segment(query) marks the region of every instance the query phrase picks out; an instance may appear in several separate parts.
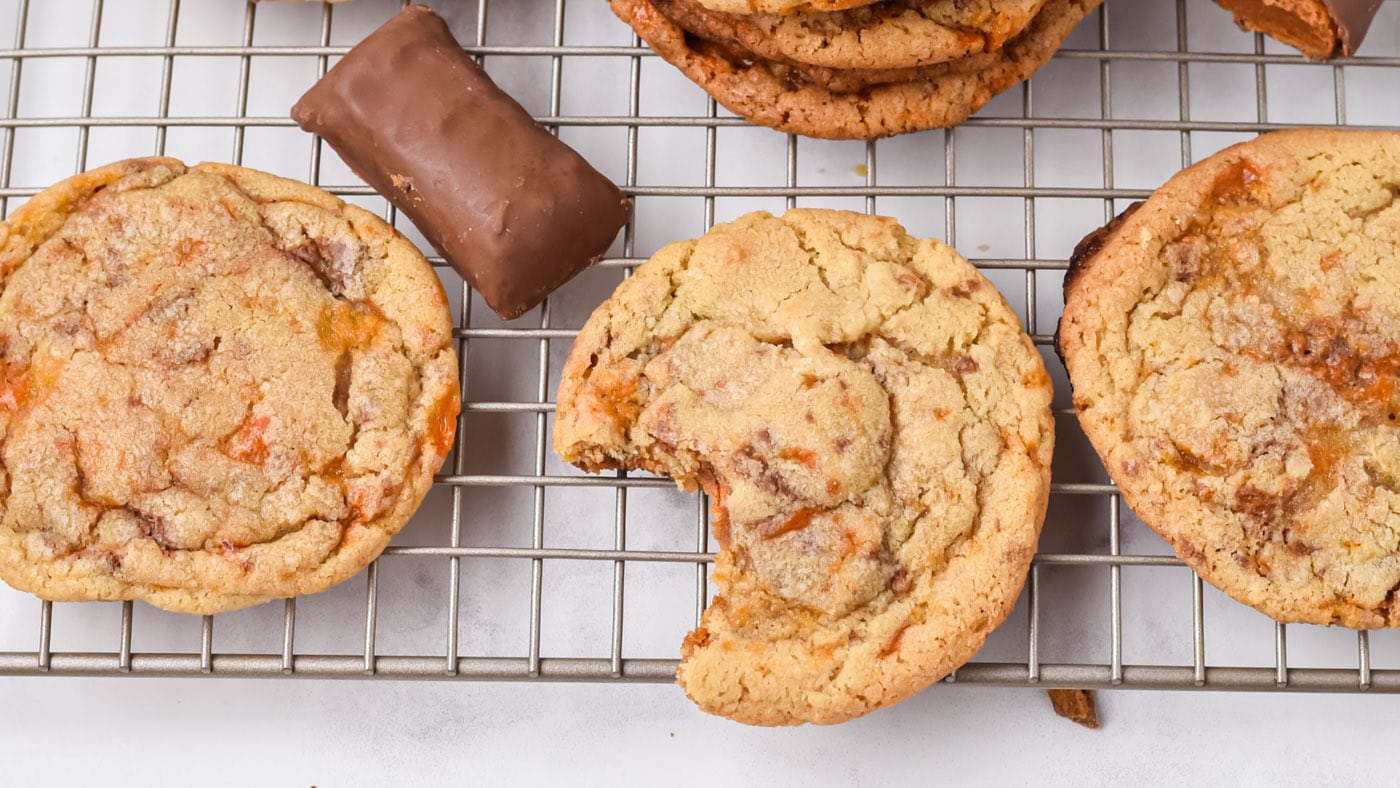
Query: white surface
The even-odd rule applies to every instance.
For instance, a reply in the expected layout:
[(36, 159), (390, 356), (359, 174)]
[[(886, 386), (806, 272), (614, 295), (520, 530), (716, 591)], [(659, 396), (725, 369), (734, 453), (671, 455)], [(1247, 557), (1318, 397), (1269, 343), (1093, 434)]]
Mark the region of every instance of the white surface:
[[(0, 784), (158, 783), (321, 785), (487, 782), (900, 784), (913, 783), (1361, 784), (1387, 781), (1400, 697), (1101, 692), (1104, 729), (1093, 734), (1054, 717), (1041, 690), (940, 685), (894, 708), (833, 729), (755, 730), (703, 716), (672, 686), (339, 682), (283, 680), (0, 678)], [(1081, 236), (1105, 218), (1101, 199), (1037, 198), (1029, 240), (1021, 198), (959, 198), (951, 227), (941, 197), (879, 197), (876, 207), (920, 233), (952, 238), (968, 257), (1063, 259)], [(1124, 568), (1123, 658), (1127, 664), (1191, 664), (1191, 575), (1182, 568)], [(599, 657), (609, 655), (612, 563), (548, 561), (543, 568), (542, 655)], [(380, 562), (378, 654), (442, 654), (445, 642), (447, 565), (442, 559), (393, 557)], [(518, 656), (527, 650), (530, 566), (526, 561), (463, 560), (460, 654)], [(1045, 662), (1108, 662), (1108, 573), (1104, 568), (1043, 568), (1040, 658)], [(695, 612), (693, 566), (628, 564), (623, 656), (673, 658)], [(296, 652), (356, 654), (363, 650), (364, 577), (298, 604)], [(469, 401), (522, 402), (537, 396), (535, 341), (473, 340), (469, 350)], [(532, 474), (536, 457), (535, 416), (474, 414), (466, 419), (467, 473)], [(1207, 664), (1273, 666), (1273, 629), (1267, 619), (1206, 589)], [(1100, 130), (1036, 130), (1034, 184), (1095, 190), (1106, 185)], [(545, 495), (544, 545), (612, 548), (614, 492), (551, 488)], [(721, 186), (785, 185), (788, 138), (763, 129), (721, 128), (717, 135), (716, 183)], [(633, 490), (628, 497), (628, 549), (694, 550), (696, 501), (672, 490)], [(528, 546), (532, 540), (531, 491), (473, 488), (463, 494), (464, 545)], [(637, 134), (638, 185), (704, 185), (704, 129), (642, 127)], [(980, 127), (956, 132), (957, 185), (1023, 185), (1022, 129)], [(1115, 60), (1109, 94), (1115, 119), (1176, 119), (1177, 63)], [(1333, 70), (1325, 66), (1269, 65), (1264, 109), (1275, 122), (1333, 122)], [(1117, 130), (1112, 134), (1112, 187), (1150, 190), (1182, 165), (1181, 136), (1176, 130)], [(1188, 107), (1196, 120), (1258, 121), (1253, 65), (1193, 62)], [(560, 114), (627, 114), (630, 58), (566, 58)], [(236, 115), (238, 58), (179, 58), (173, 73), (171, 115)], [(91, 114), (153, 117), (163, 61), (158, 58), (100, 58)], [(85, 58), (26, 60), (19, 99), (21, 117), (82, 115)], [(1064, 59), (1035, 78), (1035, 114), (1052, 118), (1100, 117), (1098, 61)], [(11, 186), (42, 187), (75, 171), (79, 133), (70, 127), (16, 132)], [(315, 58), (256, 56), (250, 64), (248, 115), (279, 118), (315, 77)], [(1050, 552), (1105, 553), (1108, 542), (1103, 499), (1056, 495), (1041, 548)], [(878, 185), (942, 184), (946, 165), (941, 131), (878, 143)], [(704, 230), (704, 198), (647, 196), (637, 199), (636, 256)], [(1165, 0), (1111, 0), (1111, 39), (1118, 48), (1174, 50), (1176, 4)], [(112, 651), (117, 644), (119, 605), (69, 605), (54, 606), (54, 651)], [(1358, 66), (1343, 70), (1349, 120), (1359, 123), (1400, 123), (1400, 84), (1395, 70)], [(865, 145), (801, 140), (796, 145), (797, 185), (863, 186)], [(99, 42), (107, 47), (163, 44), (167, 0), (106, 0)], [(281, 605), (268, 605), (215, 619), (214, 653), (281, 652)], [(32, 0), (28, 47), (87, 46), (92, 0)], [(493, 0), (488, 45), (550, 44), (555, 5), (548, 0)], [(243, 139), (245, 164), (307, 179), (310, 139), (294, 128), (251, 127)], [(236, 0), (186, 0), (177, 44), (240, 45), (246, 9)], [(705, 95), (656, 58), (641, 60), (641, 112), (655, 116), (705, 113)], [(198, 653), (201, 620), (135, 606), (134, 651)], [(256, 44), (316, 44), (321, 33), (319, 4), (264, 5), (257, 11)], [(1289, 665), (1355, 668), (1356, 638), (1347, 631), (1290, 627)], [(534, 112), (550, 114), (549, 59), (492, 56), (486, 67)], [(1189, 0), (1189, 45), (1206, 51), (1252, 52), (1255, 43), (1206, 0)], [(553, 298), (552, 326), (577, 327), (622, 276), (616, 268), (589, 271)], [(628, 45), (632, 35), (596, 0), (573, 0), (563, 36), (567, 44)], [(564, 128), (560, 134), (619, 182), (626, 178), (626, 128)], [(38, 632), (38, 603), (0, 588), (0, 651), (34, 651)], [(94, 127), (85, 166), (154, 151), (155, 127)], [(166, 152), (191, 160), (232, 158), (236, 133), (217, 127), (171, 127)], [(452, 494), (439, 487), (395, 544), (446, 545)], [(337, 9), (331, 43), (351, 44), (398, 7), (392, 0), (357, 0)], [(1103, 476), (1070, 419), (1062, 418), (1056, 480), (1095, 481)], [(1024, 601), (978, 659), (1025, 662), (1027, 622)], [(1400, 2), (1388, 2), (1362, 54), (1400, 53)], [(1036, 332), (1048, 333), (1058, 312), (1058, 272), (1037, 272)], [(1123, 552), (1165, 555), (1166, 545), (1124, 513)], [(720, 196), (712, 204), (718, 221), (758, 207), (781, 211), (784, 199)], [(475, 36), (475, 2), (435, 2), (468, 44)], [(1400, 668), (1400, 635), (1377, 632), (1370, 641), (1375, 668)], [(1189, 156), (1197, 159), (1248, 134), (1196, 131)], [(1025, 273), (999, 270), (990, 276), (1024, 314)], [(982, 116), (1019, 116), (1024, 96), (1018, 89), (992, 103)], [(356, 183), (327, 150), (321, 182), (332, 187)], [(569, 342), (554, 341), (548, 349), (551, 393)], [(0, 42), (12, 39), (15, 1), (0, 1)], [(865, 198), (800, 199), (799, 204), (865, 208)], [(1096, 47), (1097, 17), (1077, 31), (1072, 47)], [(477, 304), (474, 327), (501, 326)], [(572, 473), (546, 455), (548, 474)], [(540, 325), (536, 312), (508, 327)]]
[(6, 785), (251, 785), (290, 786), (519, 784), (596, 785), (1111, 785), (1152, 786), (1393, 785), (1394, 733), (1400, 723), (1400, 706), (1393, 697), (1270, 696), (1237, 694), (1115, 692), (1100, 695), (1105, 727), (1094, 733), (1052, 716), (1042, 692), (941, 686), (902, 704), (837, 728), (753, 729), (697, 713), (677, 689), (665, 686), (574, 686), (467, 684), (100, 680), (0, 680), (0, 744)]

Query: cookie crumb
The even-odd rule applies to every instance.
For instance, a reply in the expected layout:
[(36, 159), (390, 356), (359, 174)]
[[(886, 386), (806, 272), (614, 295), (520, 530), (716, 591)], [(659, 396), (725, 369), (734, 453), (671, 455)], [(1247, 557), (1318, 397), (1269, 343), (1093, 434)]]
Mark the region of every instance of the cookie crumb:
[(1098, 729), (1100, 725), (1094, 694), (1092, 690), (1066, 689), (1050, 689), (1047, 693), (1056, 714), (1090, 729)]

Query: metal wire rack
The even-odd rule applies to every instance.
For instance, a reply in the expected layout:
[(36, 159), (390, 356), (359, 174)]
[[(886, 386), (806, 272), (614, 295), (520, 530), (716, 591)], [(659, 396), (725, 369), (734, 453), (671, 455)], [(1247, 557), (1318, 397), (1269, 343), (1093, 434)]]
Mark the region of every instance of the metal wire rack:
[[(433, 3), (472, 53), (540, 119), (616, 179), (637, 202), (636, 217), (607, 259), (519, 321), (500, 323), (440, 260), (434, 260), (457, 311), (464, 405), (458, 444), (419, 515), (363, 577), (320, 595), (202, 619), (126, 604), (59, 605), (0, 590), (0, 675), (104, 675), (635, 681), (670, 682), (680, 641), (709, 601), (708, 502), (649, 476), (587, 477), (559, 463), (548, 450), (552, 392), (572, 338), (593, 307), (656, 247), (751, 209), (826, 204), (898, 216), (912, 231), (944, 237), (977, 263), (1016, 305), (1056, 377), (1059, 441), (1050, 515), (1022, 600), (977, 658), (946, 681), (1015, 686), (1400, 692), (1400, 637), (1275, 624), (1204, 585), (1122, 503), (1075, 424), (1062, 369), (1049, 350), (1066, 258), (1076, 239), (1192, 161), (1257, 132), (1298, 124), (1400, 126), (1400, 1), (1385, 1), (1362, 57), (1332, 65), (1312, 64), (1262, 37), (1243, 34), (1208, 0), (1111, 0), (1083, 24), (1048, 68), (958, 128), (869, 143), (829, 143), (780, 135), (733, 118), (648, 51), (596, 0), (445, 0)], [(285, 109), (352, 44), (403, 4), (400, 0), (362, 0), (342, 5), (155, 0), (2, 0), (0, 78), (8, 71), (9, 95), (0, 127), (0, 205), (6, 213), (53, 181), (111, 159), (156, 153), (232, 161), (302, 178), (382, 212), (418, 241), (421, 237), (314, 139), (292, 126)]]

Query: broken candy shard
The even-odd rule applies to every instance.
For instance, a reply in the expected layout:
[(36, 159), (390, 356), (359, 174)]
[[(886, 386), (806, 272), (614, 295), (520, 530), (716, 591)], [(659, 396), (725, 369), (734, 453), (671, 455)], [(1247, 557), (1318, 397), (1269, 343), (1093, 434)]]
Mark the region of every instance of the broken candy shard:
[(1369, 28), (1373, 18), (1380, 8), (1382, 0), (1322, 0), (1330, 11), (1338, 30), (1340, 55), (1350, 57), (1362, 41)]
[(1232, 12), (1238, 24), (1244, 29), (1266, 33), (1298, 49), (1310, 58), (1319, 60), (1337, 56), (1348, 57), (1356, 52), (1383, 0), (1216, 0), (1220, 5)]
[(295, 104), (290, 114), (301, 127), (326, 139), (351, 169), (411, 219), (430, 243), (502, 319), (516, 318), (603, 255), (631, 214), (631, 205), (623, 194), (578, 154), (539, 125), (464, 52), (441, 18), (422, 5), (410, 5), (356, 46)]

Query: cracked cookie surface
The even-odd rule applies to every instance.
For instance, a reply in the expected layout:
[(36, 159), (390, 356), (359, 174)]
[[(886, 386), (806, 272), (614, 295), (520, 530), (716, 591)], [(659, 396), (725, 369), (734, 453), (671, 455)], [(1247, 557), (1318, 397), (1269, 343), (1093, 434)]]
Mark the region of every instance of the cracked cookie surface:
[(727, 41), (767, 59), (839, 69), (905, 69), (960, 59), (985, 52), (994, 53), (1028, 26), (1046, 0), (888, 0), (850, 10), (785, 14), (725, 14), (707, 10), (700, 0), (655, 0), (656, 7), (691, 33), (706, 39)]
[(1049, 61), (1069, 34), (1103, 0), (1047, 0), (1026, 29), (1006, 42), (998, 53), (975, 55), (965, 63), (954, 61), (915, 67), (900, 75), (795, 65), (759, 57), (730, 43), (710, 41), (690, 34), (661, 11), (651, 0), (610, 0), (611, 7), (656, 53), (679, 69), (729, 110), (753, 122), (784, 132), (829, 139), (871, 139), (957, 124), (987, 104), (993, 97), (1030, 77)]
[(1211, 584), (1278, 620), (1374, 628), (1400, 625), (1395, 599), (1400, 582), (1400, 311), (1400, 133), (1306, 129), (1269, 134), (1222, 151), (1174, 177), (1138, 208), (1085, 241), (1066, 284), (1066, 308), (1059, 335), (1082, 425), (1134, 511), (1173, 545), (1178, 555)]
[(782, 219), (758, 212), (657, 252), (591, 316), (568, 357), (559, 391), (553, 443), (561, 457), (588, 470), (640, 468), (670, 476), (686, 489), (704, 488), (713, 498), (717, 596), (683, 646), (679, 682), (704, 710), (752, 724), (835, 723), (902, 700), (964, 663), (1012, 608), (1025, 578), (1045, 511), (1054, 434), (1050, 411), (1051, 385), (1041, 357), (1005, 301), (979, 272), (944, 244), (909, 237), (894, 220), (838, 211), (792, 209)]
[(450, 319), (441, 285), (422, 254), (379, 218), (314, 187), (239, 167), (155, 158), (123, 161), (65, 180), (31, 199), (0, 227), (0, 575), (14, 587), (57, 601), (143, 599), (165, 609), (206, 614), (316, 591), (350, 577), (379, 554), (420, 503), (452, 442), (459, 403)]

